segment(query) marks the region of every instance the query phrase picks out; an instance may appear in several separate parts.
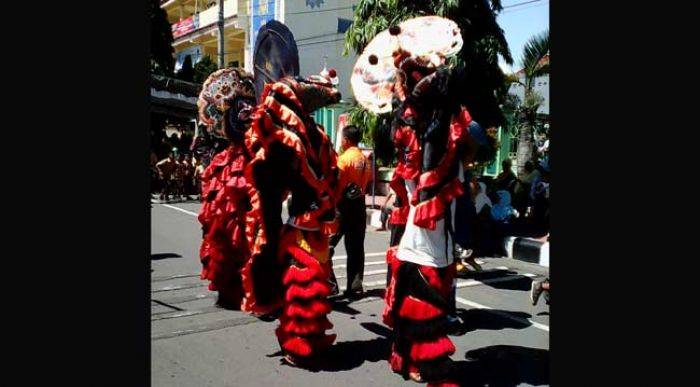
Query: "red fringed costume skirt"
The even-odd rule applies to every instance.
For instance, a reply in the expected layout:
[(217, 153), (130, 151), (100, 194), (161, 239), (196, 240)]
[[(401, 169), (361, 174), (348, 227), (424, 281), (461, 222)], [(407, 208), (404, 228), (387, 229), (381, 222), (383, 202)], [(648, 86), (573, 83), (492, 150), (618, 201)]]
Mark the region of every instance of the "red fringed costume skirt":
[(240, 272), (250, 255), (245, 235), (246, 221), (246, 212), (249, 206), (248, 186), (243, 171), (247, 160), (242, 146), (233, 144), (215, 156), (202, 175), (202, 197), (203, 205), (198, 217), (203, 229), (203, 238), (200, 249), (200, 259), (202, 264), (201, 279), (209, 280), (209, 290), (219, 292), (219, 302), (232, 309), (240, 309), (244, 295)]
[(279, 326), (276, 330), (276, 334), (281, 347), (287, 353), (296, 358), (310, 358), (320, 353), (335, 341), (336, 334), (326, 334), (325, 331), (334, 327), (327, 317), (331, 310), (331, 305), (326, 299), (330, 292), (330, 286), (328, 280), (332, 269), (328, 257), (328, 237), (319, 231), (305, 231), (287, 226), (283, 232), (281, 247), (282, 254), (286, 254), (290, 260), (290, 264), (283, 277), (283, 282), (285, 289), (284, 303)]
[(396, 256), (397, 247), (391, 247), (387, 253), (387, 261), (391, 275), (390, 281), (385, 294), (385, 307), (382, 321), (394, 330), (394, 341), (389, 361), (392, 370), (407, 379), (409, 373), (418, 372), (424, 380), (429, 381), (429, 386), (457, 386), (457, 384), (448, 382), (451, 363), (449, 356), (455, 352), (455, 347), (447, 335), (447, 318), (448, 302), (455, 274), (455, 264), (442, 268), (424, 266), (398, 260)]

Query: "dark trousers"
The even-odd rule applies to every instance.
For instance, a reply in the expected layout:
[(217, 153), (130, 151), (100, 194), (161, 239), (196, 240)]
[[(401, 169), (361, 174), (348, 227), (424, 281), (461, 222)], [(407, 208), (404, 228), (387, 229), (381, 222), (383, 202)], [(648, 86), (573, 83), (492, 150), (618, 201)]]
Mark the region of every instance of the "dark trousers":
[[(337, 205), (340, 213), (340, 221), (338, 233), (331, 236), (329, 243), (330, 245), (330, 256), (332, 260), (335, 248), (341, 239), (344, 237), (344, 243), (347, 254), (347, 291), (358, 291), (362, 289), (365, 255), (364, 248), (364, 244), (366, 224), (366, 216), (364, 196), (355, 200), (343, 200)], [(331, 281), (337, 288), (338, 284), (334, 274), (332, 271)]]

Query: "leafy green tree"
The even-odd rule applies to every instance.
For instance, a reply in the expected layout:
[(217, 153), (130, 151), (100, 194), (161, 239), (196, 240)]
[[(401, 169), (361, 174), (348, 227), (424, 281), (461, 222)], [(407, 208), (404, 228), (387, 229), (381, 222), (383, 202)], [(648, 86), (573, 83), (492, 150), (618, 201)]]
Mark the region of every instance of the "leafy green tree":
[(204, 83), (209, 75), (218, 69), (217, 64), (213, 61), (209, 55), (202, 57), (199, 62), (194, 65), (194, 82), (199, 83)]
[[(504, 76), (498, 64), (499, 55), (509, 64), (514, 63), (503, 32), (496, 20), (496, 16), (502, 9), (501, 0), (360, 0), (354, 12), (353, 22), (345, 34), (345, 54), (352, 50), (359, 54), (376, 34), (407, 19), (425, 15), (439, 15), (455, 21), (461, 29), (464, 45), (459, 55), (450, 62), (455, 66), (464, 66), (466, 71), (461, 103), (465, 105), (474, 119), (485, 127), (498, 126), (504, 123), (504, 117), (499, 107), (503, 96), (498, 93), (504, 83)], [(374, 116), (374, 114), (353, 109), (350, 115), (350, 122), (368, 121), (363, 115)], [(390, 121), (386, 119), (368, 120), (370, 124), (379, 125)], [(379, 132), (375, 126), (362, 128), (372, 133)]]
[(152, 73), (161, 75), (172, 76), (174, 66), (172, 26), (168, 21), (166, 12), (160, 8), (160, 0), (150, 0), (150, 33), (151, 37), (149, 66)]

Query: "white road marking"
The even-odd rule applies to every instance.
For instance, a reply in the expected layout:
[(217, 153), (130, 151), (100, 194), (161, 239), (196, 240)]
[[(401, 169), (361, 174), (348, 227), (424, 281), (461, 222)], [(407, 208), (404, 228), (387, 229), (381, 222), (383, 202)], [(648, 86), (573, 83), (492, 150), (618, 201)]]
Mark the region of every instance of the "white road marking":
[[(384, 261), (372, 261), (370, 262), (365, 262), (365, 266), (382, 265), (386, 265), (386, 262)], [(346, 268), (347, 266), (347, 264), (338, 264), (340, 265), (335, 265), (334, 264), (333, 269), (337, 269)]]
[(363, 284), (364, 287), (382, 286), (386, 286), (386, 280), (381, 280), (379, 281), (364, 281)]
[(472, 279), (462, 281), (458, 281), (456, 287), (461, 288), (481, 285), (486, 284), (504, 282), (515, 280), (525, 277), (532, 278), (537, 276), (529, 273), (523, 273), (525, 274), (509, 275), (504, 277), (489, 279), (485, 279), (480, 281)]
[(501, 311), (497, 310), (493, 310), (493, 308), (459, 297), (456, 297), (456, 301), (462, 304), (475, 308), (487, 310), (492, 313), (500, 315), (513, 321), (519, 322), (525, 324), (531, 325), (536, 328), (544, 331), (549, 332), (549, 326), (534, 321), (530, 319), (527, 319), (514, 316), (506, 312)]
[[(366, 252), (365, 257), (369, 257), (384, 256), (386, 255), (386, 251), (382, 252), (367, 253)], [(347, 255), (340, 255), (338, 256), (331, 257), (334, 262), (336, 260), (347, 259)]]
[[(456, 287), (461, 288), (481, 285), (493, 283), (506, 282), (520, 279), (523, 277), (533, 278), (538, 276), (530, 273), (523, 273), (525, 274), (510, 275), (503, 277), (489, 279), (485, 279), (480, 281), (472, 279), (466, 280), (458, 280)], [(381, 280), (377, 281), (367, 281), (363, 282), (363, 286), (367, 287), (380, 286), (386, 286), (386, 280)], [(386, 269), (381, 271), (377, 271), (365, 272), (365, 276), (369, 273), (376, 274), (386, 273)], [(494, 268), (498, 270), (508, 270), (508, 268), (504, 266)], [(339, 276), (338, 278), (345, 278)]]
[(198, 214), (181, 208), (174, 206), (166, 204), (162, 204), (162, 206), (170, 208), (187, 214), (196, 217), (198, 217)]
[[(385, 268), (384, 270), (366, 271), (364, 272), (364, 276), (367, 276), (379, 274), (386, 274), (387, 272), (387, 270)], [(346, 275), (339, 275), (341, 276), (337, 276), (336, 279), (341, 279), (346, 278)]]

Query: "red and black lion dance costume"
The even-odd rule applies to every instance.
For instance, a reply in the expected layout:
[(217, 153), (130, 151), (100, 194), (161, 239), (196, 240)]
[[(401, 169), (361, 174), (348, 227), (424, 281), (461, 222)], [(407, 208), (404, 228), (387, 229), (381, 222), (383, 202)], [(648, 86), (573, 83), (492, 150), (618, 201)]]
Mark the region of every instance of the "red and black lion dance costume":
[[(323, 128), (316, 124), (309, 114), (319, 108), (340, 101), (340, 95), (328, 79), (317, 76), (305, 78), (287, 76), (265, 83), (255, 107), (255, 87), (251, 76), (239, 69), (227, 69), (214, 72), (204, 84), (199, 104), (201, 120), (214, 128), (221, 124), (222, 128), (214, 131), (225, 135), (230, 143), (228, 148), (214, 157), (202, 177), (203, 206), (199, 216), (204, 234), (201, 248), (202, 278), (210, 281), (209, 290), (220, 292), (218, 304), (227, 308), (249, 312), (262, 318), (278, 317), (280, 322), (276, 335), (289, 363), (304, 366), (335, 341), (335, 334), (325, 334), (333, 326), (327, 317), (332, 307), (326, 299), (330, 292), (329, 277), (332, 269), (328, 257), (328, 238), (337, 228), (335, 213), (336, 155)], [(281, 217), (283, 203), (288, 198), (289, 219), (284, 224)]]
[(394, 337), (389, 361), (391, 369), (406, 378), (436, 386), (456, 386), (451, 359), (455, 347), (447, 335), (448, 324), (447, 315), (455, 307), (452, 300), (455, 275), (454, 250), (454, 229), (455, 199), (463, 193), (463, 163), (474, 158), (480, 145), (469, 133), (470, 115), (458, 102), (460, 72), (446, 65), (446, 57), (456, 54), (462, 47), (461, 33), (455, 22), (435, 16), (428, 16), (408, 20), (377, 35), (360, 56), (353, 72), (353, 90), (359, 103), (375, 113), (393, 112), (391, 133), (384, 136), (391, 139), (397, 155), (397, 165), (390, 185), (396, 193), (397, 203), (389, 221), (400, 230), (387, 253), (390, 277), (385, 296), (384, 323), (393, 329)]

